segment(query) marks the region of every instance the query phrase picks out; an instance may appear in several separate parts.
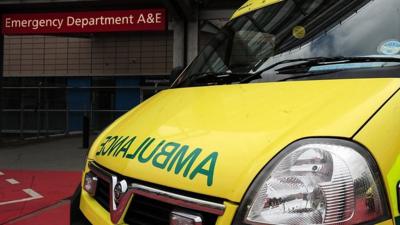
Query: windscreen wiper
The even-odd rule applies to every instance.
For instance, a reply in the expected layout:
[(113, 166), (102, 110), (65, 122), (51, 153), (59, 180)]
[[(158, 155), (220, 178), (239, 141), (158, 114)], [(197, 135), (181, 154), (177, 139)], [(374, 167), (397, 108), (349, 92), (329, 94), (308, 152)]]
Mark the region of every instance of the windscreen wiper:
[(269, 66), (261, 70), (256, 73), (252, 74), (249, 76), (240, 81), (240, 83), (247, 83), (253, 80), (262, 78), (261, 75), (264, 72), (272, 69), (280, 65), (285, 64), (293, 63), (298, 62), (305, 62), (318, 61), (326, 59), (325, 57), (315, 57), (313, 58), (302, 58), (287, 60), (280, 61)]
[(248, 73), (233, 73), (232, 71), (228, 70), (229, 71), (217, 72), (206, 72), (194, 74), (189, 79), (190, 82), (197, 82), (201, 81), (201, 83), (204, 82), (208, 82), (215, 81), (218, 83), (229, 83), (238, 82), (252, 74)]
[[(322, 66), (327, 66), (340, 64), (359, 63), (363, 63), (386, 62), (400, 62), (400, 58), (388, 57), (334, 57), (330, 58), (323, 58), (320, 60), (313, 60), (298, 64), (277, 69), (274, 71), (278, 74), (284, 74), (286, 75), (291, 74), (295, 74), (314, 73), (309, 70), (313, 67)], [(342, 69), (339, 67), (334, 69), (334, 71), (338, 71)], [(343, 70), (349, 68), (343, 67)]]
[[(400, 62), (400, 58), (390, 57), (345, 57), (339, 56), (341, 57), (320, 57), (299, 59), (285, 60), (275, 63), (243, 79), (240, 83), (247, 83), (253, 80), (262, 78), (261, 74), (266, 71), (270, 70), (280, 65), (285, 64), (299, 62), (304, 62), (302, 63), (298, 63), (294, 65), (283, 67), (274, 71), (279, 75), (301, 74), (305, 75), (310, 74), (317, 74), (309, 71), (311, 68), (317, 66), (325, 66), (337, 64), (356, 63), (382, 62)], [(331, 72), (340, 70), (339, 68)]]

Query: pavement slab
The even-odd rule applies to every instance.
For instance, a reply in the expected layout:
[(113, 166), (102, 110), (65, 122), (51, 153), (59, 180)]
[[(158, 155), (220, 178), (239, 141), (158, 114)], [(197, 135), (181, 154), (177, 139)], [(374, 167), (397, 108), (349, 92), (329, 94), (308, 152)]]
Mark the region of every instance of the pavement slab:
[(25, 169), (44, 170), (77, 171), (81, 171), (84, 167), (85, 162), (88, 150), (81, 147), (82, 145), (82, 141), (80, 137), (69, 137), (67, 138), (57, 139), (40, 143), (35, 143), (19, 146), (4, 146), (0, 148), (0, 172), (3, 169), (12, 169), (21, 170)]

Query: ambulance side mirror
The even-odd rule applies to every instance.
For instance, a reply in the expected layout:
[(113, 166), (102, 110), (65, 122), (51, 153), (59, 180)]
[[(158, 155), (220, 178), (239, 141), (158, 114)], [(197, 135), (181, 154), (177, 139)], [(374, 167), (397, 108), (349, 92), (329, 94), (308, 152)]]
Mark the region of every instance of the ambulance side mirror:
[(174, 82), (183, 71), (184, 69), (184, 67), (180, 66), (178, 67), (176, 67), (172, 69), (170, 76), (170, 84), (171, 86)]

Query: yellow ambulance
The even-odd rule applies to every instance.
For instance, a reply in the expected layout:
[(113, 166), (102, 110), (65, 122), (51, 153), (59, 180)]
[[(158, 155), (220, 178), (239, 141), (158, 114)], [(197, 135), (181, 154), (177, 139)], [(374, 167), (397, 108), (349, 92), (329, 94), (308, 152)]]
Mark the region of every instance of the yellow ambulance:
[(220, 30), (199, 55), (177, 78), (170, 89), (159, 93), (124, 115), (111, 125), (97, 138), (88, 156), (83, 176), (80, 209), (91, 224), (174, 225), (215, 225), (336, 224), (399, 224), (400, 136), (400, 0), (250, 0), (236, 11), (229, 23)]

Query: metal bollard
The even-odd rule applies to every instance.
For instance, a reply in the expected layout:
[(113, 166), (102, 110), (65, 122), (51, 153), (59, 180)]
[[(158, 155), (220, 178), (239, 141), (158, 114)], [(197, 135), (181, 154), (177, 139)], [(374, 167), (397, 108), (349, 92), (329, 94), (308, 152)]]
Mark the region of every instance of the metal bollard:
[(89, 149), (90, 129), (90, 121), (88, 116), (83, 116), (83, 120), (82, 135), (82, 147), (87, 149), (88, 147)]

